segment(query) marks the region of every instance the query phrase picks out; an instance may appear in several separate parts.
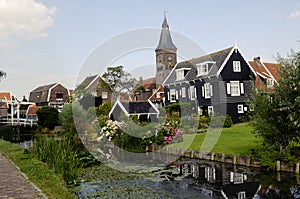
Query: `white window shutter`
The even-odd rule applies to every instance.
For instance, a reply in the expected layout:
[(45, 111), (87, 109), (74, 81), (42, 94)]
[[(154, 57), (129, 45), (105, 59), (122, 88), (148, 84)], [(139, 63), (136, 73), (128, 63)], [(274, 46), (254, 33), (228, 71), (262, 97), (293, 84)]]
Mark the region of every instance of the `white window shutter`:
[(202, 97), (206, 96), (205, 95), (205, 90), (203, 85), (202, 87)]
[(170, 92), (166, 93), (168, 94), (168, 100), (170, 100)]
[(210, 86), (210, 96), (213, 96), (213, 87), (211, 83)]
[(188, 88), (188, 96), (189, 100), (191, 97), (190, 92), (190, 88)]
[(241, 94), (244, 94), (244, 83), (240, 83), (240, 90)]
[(227, 83), (227, 94), (231, 94), (231, 88), (230, 90), (231, 86), (230, 83)]
[(197, 87), (195, 85), (194, 89), (195, 95), (195, 100), (197, 97)]
[(176, 90), (176, 99), (178, 99), (178, 90)]

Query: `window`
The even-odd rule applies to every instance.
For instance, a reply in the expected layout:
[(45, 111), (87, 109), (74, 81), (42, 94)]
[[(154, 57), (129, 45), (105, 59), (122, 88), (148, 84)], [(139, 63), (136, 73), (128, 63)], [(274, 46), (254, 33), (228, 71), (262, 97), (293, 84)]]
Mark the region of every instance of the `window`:
[[(238, 111), (238, 113), (244, 113), (244, 108), (243, 104), (239, 104), (237, 107)], [(246, 107), (245, 106), (245, 108), (246, 108)]]
[(197, 75), (199, 76), (203, 76), (208, 74), (208, 63), (204, 63), (206, 64), (201, 64), (197, 65)]
[(182, 98), (184, 98), (186, 97), (186, 88), (184, 87), (182, 87), (181, 91), (182, 89), (182, 96), (181, 94)]
[(233, 61), (233, 71), (236, 72), (241, 72), (241, 68), (240, 61)]
[(102, 99), (107, 99), (108, 97), (108, 93), (106, 92), (102, 92)]
[(59, 92), (57, 93), (56, 94), (56, 100), (58, 101), (62, 101), (63, 99), (63, 93)]
[(176, 73), (176, 80), (183, 80), (184, 78), (184, 70), (177, 70)]
[(213, 106), (208, 106), (208, 114), (209, 116), (213, 116), (214, 115), (214, 111)]
[(203, 89), (202, 93), (204, 98), (205, 96), (205, 99), (207, 99), (211, 97), (212, 97), (213, 93), (212, 89), (212, 85), (209, 83), (205, 83)]
[(246, 192), (244, 191), (240, 192), (238, 192), (238, 199), (246, 199)]
[(170, 92), (170, 102), (176, 102), (176, 90), (175, 89), (171, 89)]
[(273, 88), (274, 86), (274, 80), (270, 78), (267, 78), (267, 88)]
[(227, 94), (231, 94), (231, 96), (240, 96), (242, 90), (242, 95), (244, 92), (244, 90), (242, 82), (241, 85), (242, 88), (240, 90), (240, 82), (238, 81), (230, 81), (230, 83), (227, 83)]
[(191, 92), (190, 96), (191, 100), (195, 100), (196, 98), (196, 87), (194, 86), (190, 86), (190, 94)]

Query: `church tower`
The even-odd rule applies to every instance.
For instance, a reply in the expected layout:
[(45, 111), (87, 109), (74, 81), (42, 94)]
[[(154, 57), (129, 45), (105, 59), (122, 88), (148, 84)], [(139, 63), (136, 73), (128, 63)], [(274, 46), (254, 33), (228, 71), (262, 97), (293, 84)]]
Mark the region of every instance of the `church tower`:
[(158, 87), (162, 84), (173, 68), (176, 65), (177, 61), (177, 55), (176, 53), (177, 49), (175, 45), (173, 44), (169, 29), (169, 26), (167, 22), (166, 15), (164, 15), (164, 19), (162, 25), (162, 26), (159, 43), (155, 51), (156, 53), (156, 86)]

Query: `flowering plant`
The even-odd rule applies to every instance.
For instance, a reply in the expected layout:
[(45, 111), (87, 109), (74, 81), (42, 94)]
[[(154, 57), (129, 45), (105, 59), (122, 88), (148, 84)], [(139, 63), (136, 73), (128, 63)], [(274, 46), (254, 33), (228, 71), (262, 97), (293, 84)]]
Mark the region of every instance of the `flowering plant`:
[(120, 131), (120, 128), (126, 124), (123, 122), (114, 121), (110, 120), (107, 120), (105, 126), (102, 127), (100, 131), (100, 135), (97, 139), (97, 141), (98, 141), (102, 140), (104, 136), (109, 140), (107, 141), (111, 141), (115, 135), (116, 136)]
[(174, 128), (170, 125), (167, 125), (163, 128), (164, 132), (164, 142), (167, 144), (179, 142), (183, 141), (182, 140), (182, 133), (180, 129), (178, 128)]

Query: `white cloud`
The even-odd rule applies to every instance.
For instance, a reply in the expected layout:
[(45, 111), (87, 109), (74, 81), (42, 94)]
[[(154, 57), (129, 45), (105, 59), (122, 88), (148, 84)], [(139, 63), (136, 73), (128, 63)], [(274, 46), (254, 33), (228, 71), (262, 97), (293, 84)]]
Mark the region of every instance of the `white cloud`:
[(19, 39), (29, 39), (37, 37), (43, 37), (47, 36), (46, 28), (52, 25), (54, 21), (52, 17), (56, 11), (56, 7), (50, 8), (46, 7), (44, 4), (40, 3), (35, 0), (0, 0), (0, 47), (10, 46), (14, 44), (16, 38)]
[(299, 10), (297, 11), (296, 11), (290, 14), (289, 17), (289, 18), (293, 19), (299, 17), (300, 17), (300, 10)]

